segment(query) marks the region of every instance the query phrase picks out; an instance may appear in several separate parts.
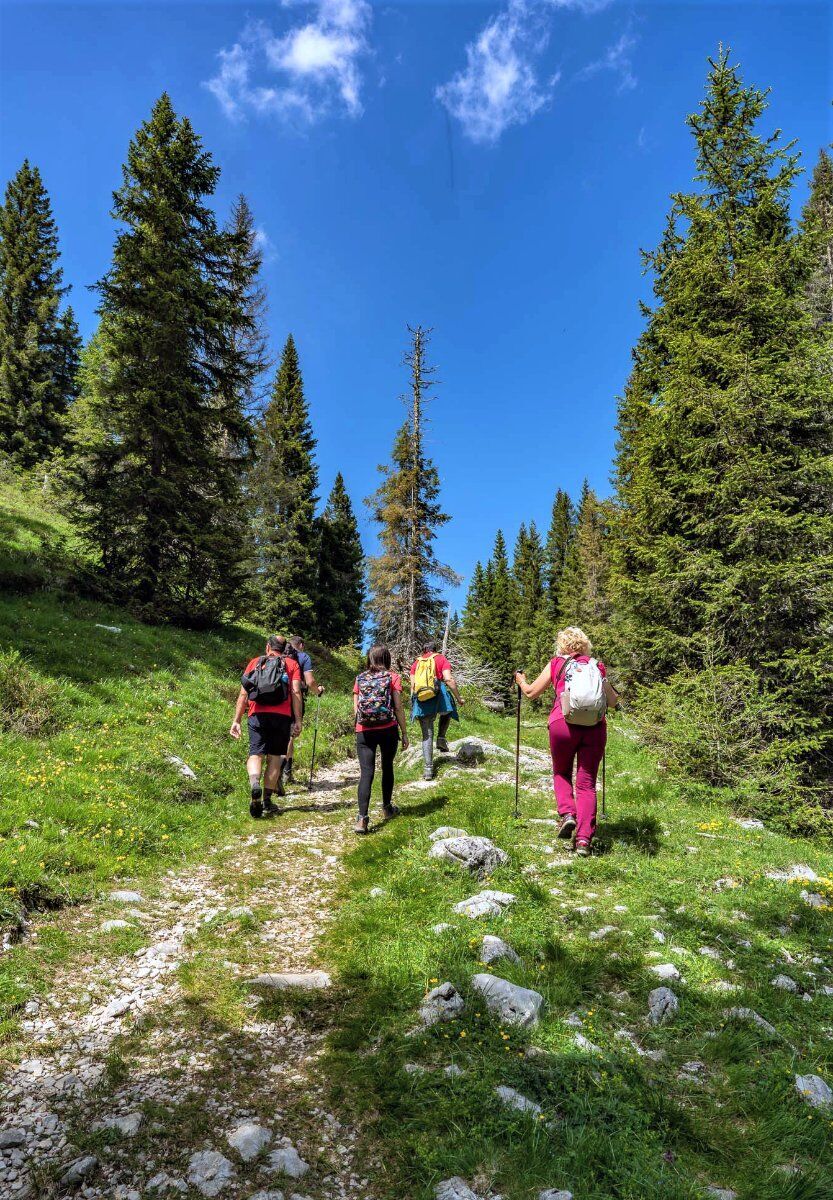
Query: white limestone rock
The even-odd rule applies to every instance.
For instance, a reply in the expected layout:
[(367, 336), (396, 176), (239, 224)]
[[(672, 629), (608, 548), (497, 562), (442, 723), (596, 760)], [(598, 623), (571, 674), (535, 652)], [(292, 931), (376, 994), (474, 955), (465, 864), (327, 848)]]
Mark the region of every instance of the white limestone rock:
[(490, 1010), (509, 1023), (525, 1027), (535, 1025), (539, 1019), (544, 1000), (542, 995), (535, 990), (524, 988), (489, 973), (481, 973), (473, 976), (471, 982), (472, 987), (483, 999)]

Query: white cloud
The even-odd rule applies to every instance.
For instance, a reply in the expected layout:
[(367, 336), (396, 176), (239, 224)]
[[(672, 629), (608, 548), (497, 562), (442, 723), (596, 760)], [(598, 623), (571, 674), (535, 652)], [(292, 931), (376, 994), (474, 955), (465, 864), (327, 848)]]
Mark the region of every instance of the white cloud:
[(608, 48), (602, 58), (587, 65), (579, 74), (579, 79), (588, 79), (604, 71), (609, 71), (618, 76), (618, 92), (635, 89), (638, 81), (633, 69), (632, 52), (637, 42), (636, 37), (626, 30), (613, 45)]
[[(219, 50), (219, 72), (204, 85), (214, 94), (228, 118), (240, 120), (250, 111), (259, 114), (272, 114), (307, 125), (333, 112), (342, 112), (354, 117), (361, 114), (362, 59), (369, 51), (367, 35), (371, 19), (371, 8), (367, 0), (318, 0), (313, 18), (278, 35), (264, 22), (250, 22), (232, 48)], [(255, 74), (264, 81), (255, 83)]]
[(495, 143), (509, 126), (524, 124), (547, 104), (561, 76), (559, 71), (544, 81), (539, 80), (536, 67), (549, 41), (550, 14), (553, 9), (576, 9), (590, 14), (605, 7), (611, 0), (509, 0), (508, 7), (489, 20), (474, 40), (466, 46), (466, 67), (436, 89), (436, 96), (452, 116), (459, 120), (466, 136), (476, 143)]

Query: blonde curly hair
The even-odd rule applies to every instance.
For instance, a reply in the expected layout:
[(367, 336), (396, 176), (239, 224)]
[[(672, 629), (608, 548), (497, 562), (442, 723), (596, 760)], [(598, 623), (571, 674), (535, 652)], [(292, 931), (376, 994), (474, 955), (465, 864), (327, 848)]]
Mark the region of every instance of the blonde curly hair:
[(581, 655), (590, 655), (592, 651), (592, 644), (589, 638), (580, 627), (568, 626), (558, 632), (556, 642), (556, 654), (560, 656)]

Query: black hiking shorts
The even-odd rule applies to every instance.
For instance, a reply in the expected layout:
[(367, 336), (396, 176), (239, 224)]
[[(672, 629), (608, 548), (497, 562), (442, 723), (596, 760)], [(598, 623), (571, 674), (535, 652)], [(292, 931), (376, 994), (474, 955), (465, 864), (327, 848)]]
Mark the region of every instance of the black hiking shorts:
[(291, 734), (292, 717), (278, 713), (258, 713), (248, 716), (249, 755), (284, 755), (287, 750)]

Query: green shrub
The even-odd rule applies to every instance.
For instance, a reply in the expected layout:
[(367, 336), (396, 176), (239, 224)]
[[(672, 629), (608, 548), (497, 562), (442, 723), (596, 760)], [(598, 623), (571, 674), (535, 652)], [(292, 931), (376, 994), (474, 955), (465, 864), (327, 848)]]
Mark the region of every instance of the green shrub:
[(60, 692), (54, 683), (48, 687), (36, 677), (29, 666), (17, 650), (0, 651), (0, 727), (5, 731), (31, 737), (51, 732), (57, 727)]

